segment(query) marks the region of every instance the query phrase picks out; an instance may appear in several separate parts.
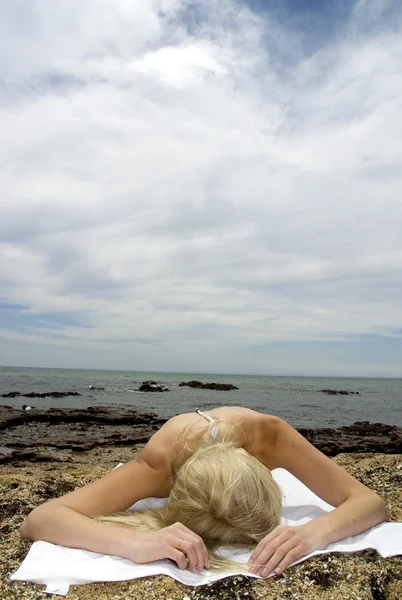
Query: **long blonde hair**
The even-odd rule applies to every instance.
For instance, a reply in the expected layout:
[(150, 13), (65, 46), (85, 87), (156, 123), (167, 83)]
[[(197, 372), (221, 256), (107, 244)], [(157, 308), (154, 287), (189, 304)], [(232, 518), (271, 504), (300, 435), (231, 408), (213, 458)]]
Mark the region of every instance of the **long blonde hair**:
[(273, 529), (279, 524), (282, 504), (280, 490), (268, 470), (259, 461), (238, 445), (238, 434), (237, 427), (220, 420), (214, 420), (215, 437), (211, 436), (211, 426), (194, 431), (192, 426), (186, 427), (173, 447), (171, 461), (174, 484), (170, 492), (167, 505), (161, 508), (145, 512), (133, 512), (127, 511), (97, 518), (98, 520), (111, 522), (142, 531), (157, 530), (179, 522), (201, 536), (210, 554), (213, 566), (234, 567), (234, 562), (222, 558), (216, 552), (217, 548), (223, 545), (238, 546), (254, 546)]

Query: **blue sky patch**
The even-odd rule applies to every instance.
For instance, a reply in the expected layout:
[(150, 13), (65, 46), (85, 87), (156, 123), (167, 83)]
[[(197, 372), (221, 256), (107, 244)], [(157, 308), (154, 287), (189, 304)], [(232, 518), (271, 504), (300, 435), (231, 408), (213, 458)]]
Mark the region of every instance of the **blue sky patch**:
[(15, 332), (26, 333), (32, 330), (58, 330), (62, 331), (71, 327), (88, 328), (92, 327), (86, 315), (82, 314), (48, 313), (39, 313), (33, 312), (25, 307), (2, 302), (0, 305), (0, 329)]

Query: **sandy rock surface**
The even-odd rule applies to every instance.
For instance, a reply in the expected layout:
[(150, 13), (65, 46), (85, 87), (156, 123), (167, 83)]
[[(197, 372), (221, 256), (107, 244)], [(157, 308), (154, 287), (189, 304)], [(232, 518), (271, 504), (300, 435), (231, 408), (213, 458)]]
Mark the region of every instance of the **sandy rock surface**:
[[(168, 577), (160, 576), (124, 582), (72, 586), (66, 600), (140, 600), (202, 600), (206, 599), (229, 600), (307, 600), (311, 599), (336, 600), (402, 600), (402, 557), (383, 559), (373, 551), (366, 551), (358, 555), (328, 555), (311, 559), (286, 571), (282, 576), (265, 580), (257, 580), (243, 576), (234, 576), (207, 586), (192, 588), (180, 584)], [(118, 447), (105, 446), (85, 452), (77, 452), (67, 449), (57, 451), (57, 461), (35, 462), (19, 459), (0, 465), (0, 599), (40, 599), (49, 597), (43, 592), (44, 587), (22, 582), (9, 582), (9, 575), (19, 566), (30, 546), (30, 542), (19, 538), (18, 529), (23, 519), (31, 509), (46, 500), (66, 493), (93, 480), (110, 470), (118, 463), (131, 460), (142, 445)], [(392, 520), (402, 521), (402, 455), (366, 454), (340, 454), (334, 460), (358, 479), (379, 493), (385, 500)], [(34, 448), (40, 453), (48, 448)]]

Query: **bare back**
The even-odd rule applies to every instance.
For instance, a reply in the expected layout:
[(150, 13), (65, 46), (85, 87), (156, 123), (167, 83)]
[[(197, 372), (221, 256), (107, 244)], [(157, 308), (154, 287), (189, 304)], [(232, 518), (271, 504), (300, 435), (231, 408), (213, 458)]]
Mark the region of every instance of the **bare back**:
[[(185, 413), (174, 417), (165, 423), (159, 431), (154, 434), (139, 456), (137, 460), (146, 462), (155, 468), (163, 469), (170, 480), (171, 474), (170, 461), (173, 447), (183, 430), (188, 427), (190, 436), (197, 437), (197, 433), (208, 425), (203, 417), (195, 413)], [(213, 418), (237, 425), (238, 445), (246, 450), (255, 457), (260, 458), (260, 428), (261, 414), (245, 407), (222, 407), (203, 413)], [(191, 438), (188, 443), (191, 450), (188, 455), (183, 455), (183, 463), (196, 450), (196, 446), (191, 447)], [(264, 441), (265, 447), (270, 443), (265, 437)]]

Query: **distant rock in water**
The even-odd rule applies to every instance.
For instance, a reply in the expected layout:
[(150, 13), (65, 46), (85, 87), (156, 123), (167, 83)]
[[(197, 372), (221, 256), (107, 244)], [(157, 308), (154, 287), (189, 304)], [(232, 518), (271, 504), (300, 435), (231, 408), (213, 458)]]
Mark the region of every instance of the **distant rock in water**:
[(142, 383), (138, 391), (143, 392), (167, 392), (170, 390), (169, 389), (161, 384), (159, 384), (154, 381), (150, 380)]
[(199, 389), (210, 389), (212, 390), (227, 391), (240, 389), (238, 387), (232, 384), (224, 383), (218, 383), (214, 382), (206, 383), (196, 380), (192, 380), (188, 382), (181, 382), (178, 387), (187, 387)]
[(360, 395), (360, 392), (356, 391), (337, 390), (323, 389), (324, 390), (319, 390), (319, 392), (325, 393), (329, 395)]
[(77, 392), (67, 391), (69, 392), (36, 392), (22, 393), (15, 391), (6, 393), (2, 394), (1, 393), (1, 397), (8, 398), (14, 398), (20, 396), (30, 398), (43, 398), (47, 397), (56, 398), (60, 398), (70, 396), (81, 396), (81, 394)]

